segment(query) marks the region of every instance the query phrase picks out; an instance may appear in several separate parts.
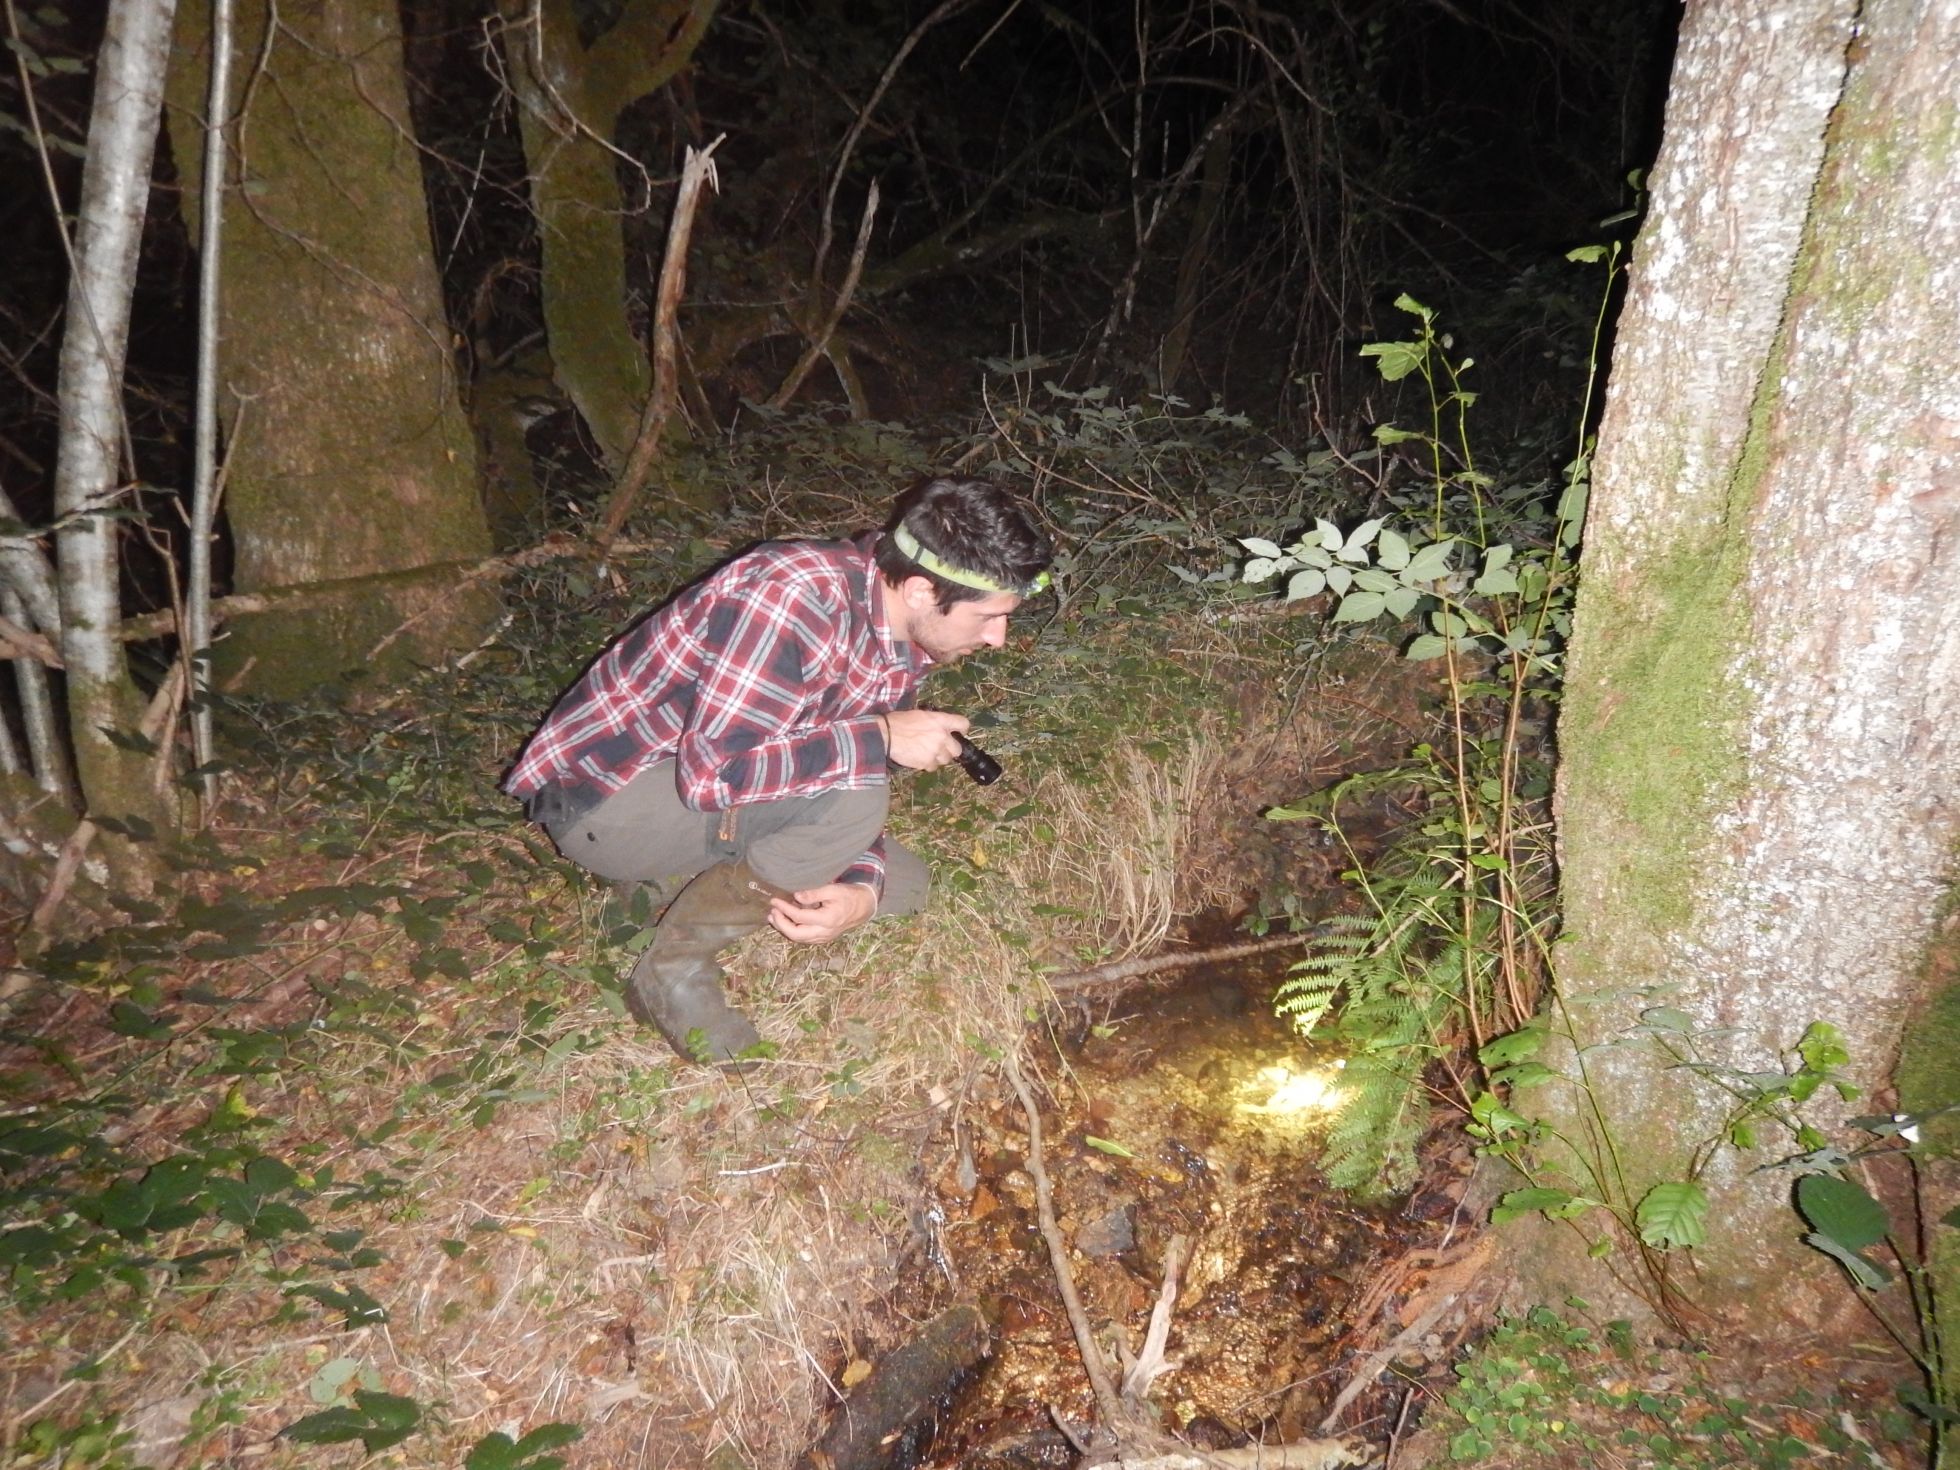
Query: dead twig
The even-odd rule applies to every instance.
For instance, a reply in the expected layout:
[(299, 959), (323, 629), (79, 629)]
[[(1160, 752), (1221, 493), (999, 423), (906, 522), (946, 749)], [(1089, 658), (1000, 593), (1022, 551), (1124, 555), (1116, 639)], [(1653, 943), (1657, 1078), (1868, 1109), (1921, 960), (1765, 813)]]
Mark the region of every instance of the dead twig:
[(1028, 1123), (1028, 1171), (1035, 1184), (1038, 1225), (1047, 1248), (1059, 1292), (1105, 1428), (1110, 1431), (1127, 1422), (1130, 1416), (1111, 1376), (1109, 1365), (1095, 1339), (1067, 1260), (1067, 1249), (1054, 1211), (1051, 1185), (1045, 1168), (1039, 1107), (1020, 1069), (1018, 1057), (1010, 1049), (1005, 1062), (1006, 1075), (1023, 1108)]
[[(1399, 1320), (1404, 1324), (1395, 1337), (1364, 1359), (1339, 1392), (1318, 1427), (1323, 1434), (1334, 1428), (1351, 1401), (1368, 1388), (1396, 1356), (1421, 1338), (1476, 1279), (1494, 1254), (1494, 1236), (1484, 1235), (1456, 1255), (1437, 1259), (1432, 1273), (1420, 1291), (1402, 1309)], [(1371, 1316), (1385, 1294), (1370, 1293), (1358, 1315)]]
[(1267, 937), (1203, 949), (1112, 962), (1082, 970), (1055, 973), (1046, 977), (1049, 988), (1059, 996), (1106, 987), (1118, 986), (1164, 973), (1206, 963), (1218, 963), (1299, 946), (1318, 936), (1318, 927), (1298, 933)]
[(712, 157), (722, 138), (718, 137), (704, 149), (688, 148), (676, 196), (657, 291), (650, 334), (653, 363), (653, 383), (635, 442), (612, 493), (595, 543), (602, 548), (608, 547), (626, 523), (656, 457), (675, 402), (678, 379), (677, 312), (685, 281), (688, 248), (702, 188), (716, 179)]
[(820, 330), (811, 336), (804, 352), (768, 402), (768, 407), (781, 409), (789, 402), (819, 358), (829, 352), (832, 339), (850, 305), (861, 276), (880, 195), (877, 181), (873, 180), (870, 185), (847, 273), (831, 310)]
[(0, 615), (0, 659), (33, 658), (52, 668), (62, 668), (63, 664), (59, 651), (49, 638), (6, 617)]
[(70, 891), (86, 852), (98, 829), (90, 819), (81, 819), (60, 850), (47, 888), (27, 921), (26, 930), (30, 933), (44, 933)]
[(1184, 1234), (1173, 1234), (1164, 1252), (1162, 1283), (1147, 1326), (1143, 1348), (1126, 1370), (1121, 1389), (1124, 1398), (1134, 1403), (1145, 1402), (1156, 1379), (1178, 1366), (1164, 1357), (1184, 1254), (1189, 1242)]

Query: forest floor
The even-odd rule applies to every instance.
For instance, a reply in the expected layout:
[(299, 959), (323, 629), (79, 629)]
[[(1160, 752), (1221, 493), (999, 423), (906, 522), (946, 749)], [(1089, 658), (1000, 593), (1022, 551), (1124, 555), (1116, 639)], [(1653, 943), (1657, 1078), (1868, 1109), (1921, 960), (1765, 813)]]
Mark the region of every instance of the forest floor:
[[(1027, 1142), (1000, 1064), (1015, 1055), (1075, 1128), (1073, 1151), (1107, 1176), (1123, 1150), (1083, 1150), (1084, 1128), (1110, 1126), (1063, 1040), (1045, 977), (1193, 943), (1191, 921), (1270, 910), (1334, 880), (1337, 863), (1302, 830), (1259, 821), (1264, 807), (1391, 756), (1426, 733), (1422, 686), (1386, 643), (1330, 639), (1296, 611), (1193, 593), (1168, 577), (1083, 579), (1060, 608), (1031, 608), (1007, 649), (936, 678), (935, 703), (969, 713), (1009, 777), (984, 791), (946, 772), (898, 782), (893, 825), (936, 869), (932, 910), (810, 950), (758, 935), (731, 960), (732, 988), (776, 1053), (741, 1075), (684, 1065), (627, 1019), (616, 988), (645, 928), (553, 851), (495, 788), (506, 762), (573, 672), (622, 624), (752, 536), (833, 533), (879, 519), (837, 476), (802, 503), (771, 498), (737, 540), (673, 535), (658, 555), (538, 568), (507, 588), (513, 619), (467, 668), (314, 708), (237, 705), (227, 714), (237, 762), (216, 822), (163, 855), (168, 881), (128, 925), (51, 947), (0, 1019), (6, 1296), (0, 1365), (0, 1465), (467, 1465), (470, 1470), (546, 1470), (549, 1464), (779, 1469), (802, 1453), (839, 1397), (914, 1330), (947, 1223), (1000, 1232), (1011, 1166), (970, 1161), (975, 1135), (1010, 1153)], [(1743, 1415), (1716, 1380), (1631, 1362), (1602, 1331), (1580, 1339), (1564, 1317), (1505, 1325), (1446, 1412), (1447, 1360), (1491, 1300), (1459, 1283), (1464, 1303), (1412, 1356), (1443, 1376), (1360, 1402), (1378, 1446), (1435, 1407), (1437, 1461), (1472, 1458), (1488, 1415), (1569, 1458), (1581, 1412), (1604, 1418), (1613, 1396), (1674, 1427), (1720, 1412), (1781, 1448), (1729, 1459), (1605, 1449), (1595, 1464), (1908, 1464), (1871, 1423), (1871, 1399)], [(1373, 1328), (1340, 1338), (1346, 1371), (1394, 1335), (1429, 1274), (1407, 1269), (1420, 1233), (1330, 1283), (1329, 1313), (1369, 1312)], [(1345, 1376), (1330, 1371), (1288, 1422), (1309, 1426)], [(1152, 1294), (1129, 1286), (1118, 1321), (1140, 1341)], [(1057, 1408), (1087, 1417), (1080, 1375), (1047, 1382)], [(1137, 1169), (1183, 1167), (1174, 1149)], [(1224, 1091), (1196, 1067), (1183, 1086)]]

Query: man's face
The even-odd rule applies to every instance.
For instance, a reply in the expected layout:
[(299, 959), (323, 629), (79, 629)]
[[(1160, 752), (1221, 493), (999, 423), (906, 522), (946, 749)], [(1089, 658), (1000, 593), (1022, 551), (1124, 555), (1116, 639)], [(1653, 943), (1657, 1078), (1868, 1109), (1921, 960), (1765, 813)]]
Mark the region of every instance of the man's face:
[(910, 578), (902, 588), (911, 639), (937, 664), (949, 663), (983, 647), (998, 648), (1004, 644), (1008, 618), (1023, 599), (1008, 592), (956, 603), (946, 612), (939, 609), (930, 584), (922, 578)]

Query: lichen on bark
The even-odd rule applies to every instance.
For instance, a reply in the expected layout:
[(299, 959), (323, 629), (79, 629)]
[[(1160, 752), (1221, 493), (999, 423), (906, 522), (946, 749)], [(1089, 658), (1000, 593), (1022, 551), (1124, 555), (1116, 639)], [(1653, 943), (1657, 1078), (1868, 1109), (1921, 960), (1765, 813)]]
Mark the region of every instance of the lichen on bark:
[[(1667, 1002), (1693, 1017), (1714, 1060), (1767, 1070), (1820, 1018), (1849, 1035), (1852, 1080), (1871, 1091), (1887, 1079), (1913, 966), (1960, 821), (1950, 774), (1960, 762), (1960, 642), (1947, 611), (1960, 596), (1960, 571), (1935, 549), (1960, 529), (1960, 404), (1940, 369), (1960, 307), (1960, 222), (1947, 204), (1960, 190), (1955, 158), (1932, 144), (1960, 78), (1960, 16), (1883, 0), (1863, 8), (1858, 65), (1847, 74), (1853, 7), (1830, 0), (1791, 0), (1772, 6), (1710, 5), (1691, 12), (1609, 390), (1561, 730), (1560, 822), (1568, 932), (1560, 956), (1597, 1096), (1621, 1144), (1631, 1204), (1651, 1181), (1679, 1176), (1730, 1104), (1628, 1033), (1640, 1006)], [(1801, 1248), (1782, 1177), (1749, 1172), (1772, 1156), (1718, 1149), (1705, 1175), (1717, 1216), (1694, 1260), (1707, 1307), (1807, 1316), (1844, 1302), (1828, 1262)], [(1828, 1089), (1811, 1106), (1828, 1124)]]

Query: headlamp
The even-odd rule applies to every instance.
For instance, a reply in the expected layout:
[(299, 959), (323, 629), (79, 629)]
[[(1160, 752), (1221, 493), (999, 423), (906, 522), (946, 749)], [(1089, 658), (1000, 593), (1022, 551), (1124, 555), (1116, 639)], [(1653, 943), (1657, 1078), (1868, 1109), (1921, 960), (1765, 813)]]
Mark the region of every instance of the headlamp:
[(1051, 572), (1044, 570), (1024, 586), (1006, 585), (981, 573), (954, 566), (924, 546), (906, 525), (900, 523), (890, 533), (896, 548), (911, 561), (924, 570), (949, 582), (989, 593), (1014, 595), (1023, 599), (1033, 597), (1051, 586)]

